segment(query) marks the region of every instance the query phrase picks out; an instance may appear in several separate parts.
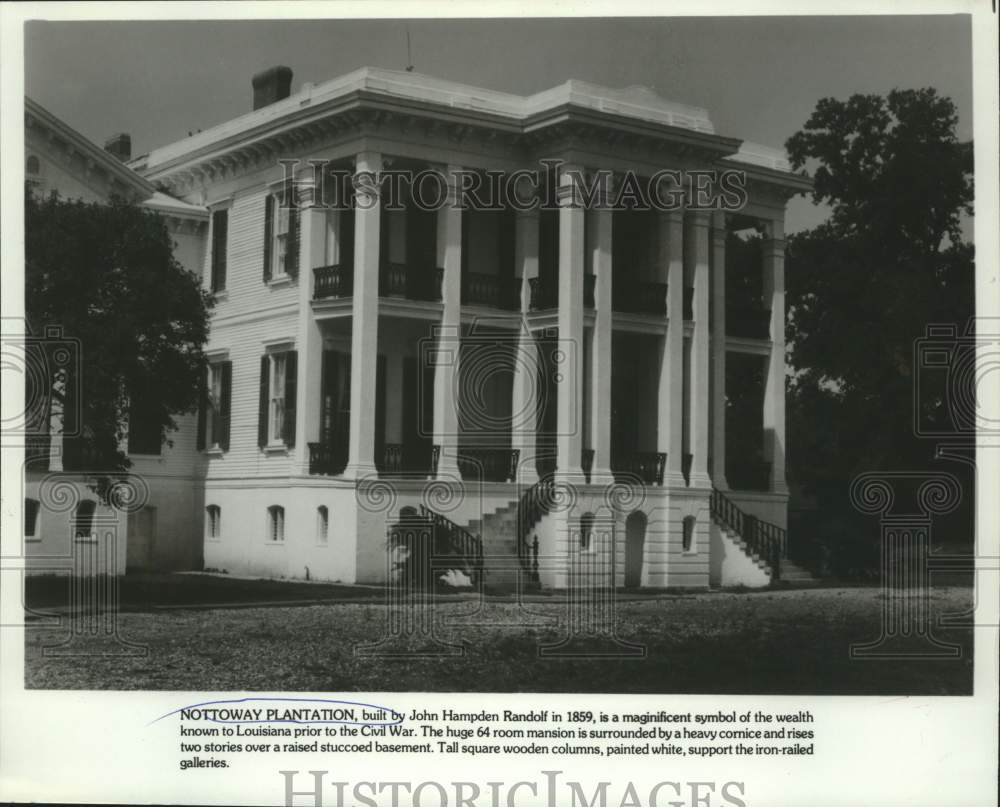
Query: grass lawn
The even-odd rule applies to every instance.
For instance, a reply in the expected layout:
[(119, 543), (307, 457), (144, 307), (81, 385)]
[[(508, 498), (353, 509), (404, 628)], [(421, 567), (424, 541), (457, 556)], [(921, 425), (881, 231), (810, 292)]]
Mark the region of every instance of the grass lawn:
[[(616, 645), (605, 639), (583, 636), (563, 649), (588, 656), (539, 657), (539, 645), (553, 645), (568, 635), (567, 601), (559, 595), (519, 605), (511, 599), (491, 599), (481, 606), (476, 600), (444, 598), (434, 606), (437, 639), (454, 646), (437, 655), (412, 655), (436, 649), (425, 637), (406, 637), (383, 644), (381, 650), (402, 655), (360, 656), (352, 651), (388, 635), (387, 619), (405, 615), (376, 601), (228, 608), (217, 607), (123, 612), (118, 617), (118, 635), (149, 650), (145, 655), (118, 655), (112, 642), (105, 647), (113, 654), (88, 657), (44, 650), (66, 639), (68, 626), (49, 628), (32, 621), (26, 632), (26, 685), (31, 688), (245, 690), (340, 692), (349, 691), (435, 691), (810, 694), (972, 694), (972, 630), (965, 628), (935, 628), (936, 638), (962, 646), (962, 656), (953, 660), (931, 659), (851, 660), (848, 646), (878, 638), (884, 594), (876, 587), (745, 592), (712, 592), (620, 601), (617, 606), (617, 638), (645, 647), (645, 658), (601, 657)], [(233, 595), (241, 591), (245, 602), (272, 598), (288, 600), (321, 598), (323, 585), (226, 581)], [(931, 601), (931, 617), (968, 610), (974, 590), (957, 586), (936, 588)], [(29, 602), (40, 605), (29, 589)], [(80, 646), (93, 649), (95, 639)]]

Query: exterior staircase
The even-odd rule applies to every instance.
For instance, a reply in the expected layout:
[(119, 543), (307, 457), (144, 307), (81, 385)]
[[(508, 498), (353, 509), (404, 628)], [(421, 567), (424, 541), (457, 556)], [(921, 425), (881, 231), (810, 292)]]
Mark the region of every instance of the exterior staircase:
[[(551, 511), (558, 495), (552, 477), (547, 475), (526, 490), (518, 501), (511, 501), (463, 527), (426, 507), (401, 511), (399, 521), (390, 528), (390, 545), (405, 546), (411, 556), (417, 556), (421, 550), (431, 558), (411, 565), (411, 575), (415, 575), (420, 585), (430, 586), (445, 567), (462, 572), (471, 583), (494, 592), (538, 590), (538, 540), (534, 532), (541, 519)], [(743, 511), (719, 490), (713, 489), (710, 506), (711, 517), (726, 539), (761, 571), (752, 571), (751, 577), (761, 579), (757, 585), (776, 584), (808, 585), (820, 582), (808, 570), (787, 559), (787, 531)]]
[(535, 581), (528, 579), (529, 575), (519, 559), (518, 546), (518, 501), (511, 501), (506, 505), (484, 515), (482, 519), (473, 519), (466, 529), (471, 533), (480, 537), (482, 548), (484, 580), (485, 586), (492, 590), (505, 590), (513, 591), (517, 589), (519, 576), (524, 576), (524, 588), (537, 587)]
[(787, 533), (785, 529), (760, 519), (743, 511), (719, 490), (713, 488), (710, 505), (711, 517), (731, 543), (735, 544), (755, 565), (767, 574), (772, 583), (806, 585), (818, 583), (818, 579), (807, 570), (787, 558)]

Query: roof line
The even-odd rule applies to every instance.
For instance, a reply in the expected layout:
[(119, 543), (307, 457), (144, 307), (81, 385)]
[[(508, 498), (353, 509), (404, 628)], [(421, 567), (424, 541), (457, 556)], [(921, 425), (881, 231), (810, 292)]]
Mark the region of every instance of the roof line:
[(25, 99), (26, 111), (69, 141), (85, 155), (101, 165), (114, 177), (125, 184), (151, 195), (156, 191), (154, 185), (147, 179), (134, 171), (115, 157), (100, 147), (28, 96), (26, 94)]

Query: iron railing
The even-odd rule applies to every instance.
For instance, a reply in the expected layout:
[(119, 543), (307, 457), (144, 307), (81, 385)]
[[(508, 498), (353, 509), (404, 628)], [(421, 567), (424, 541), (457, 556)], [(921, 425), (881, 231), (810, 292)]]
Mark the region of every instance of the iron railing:
[(465, 529), (449, 519), (422, 504), (419, 510), (421, 517), (429, 521), (432, 527), (434, 553), (436, 557), (447, 556), (456, 556), (461, 560), (464, 569), (475, 583), (481, 578), (483, 569), (483, 552), (481, 538)]
[(348, 461), (347, 446), (325, 442), (308, 443), (309, 451), (309, 474), (314, 475), (337, 475), (343, 473)]
[(633, 452), (626, 456), (612, 456), (612, 473), (618, 476), (637, 476), (645, 485), (663, 485), (667, 454), (663, 452)]
[(520, 308), (518, 278), (501, 276), (490, 274), (465, 272), (462, 277), (462, 287), (461, 294), (462, 304), (481, 305), (507, 310), (514, 310)]
[(519, 449), (489, 448), (461, 448), (457, 457), (457, 464), (462, 478), (468, 480), (512, 482), (516, 479), (520, 453)]
[(539, 541), (534, 529), (543, 517), (550, 512), (557, 500), (557, 493), (553, 474), (549, 474), (542, 477), (523, 493), (518, 503), (518, 534), (517, 547), (519, 562), (532, 581), (538, 581), (538, 559)]
[(528, 279), (530, 292), (529, 299), (529, 306), (530, 310), (544, 310), (558, 307), (558, 283), (538, 277)]
[[(558, 279), (537, 277), (529, 279), (529, 310), (544, 310), (558, 307), (559, 296)], [(583, 304), (585, 308), (592, 310), (595, 306), (595, 298), (596, 276), (592, 273), (584, 273)]]
[(432, 476), (436, 475), (440, 446), (427, 443), (417, 443), (407, 444), (385, 443), (377, 456), (377, 471), (382, 476), (394, 476), (419, 475)]
[(319, 299), (349, 297), (353, 295), (354, 278), (353, 267), (343, 264), (338, 264), (314, 268), (313, 272), (314, 278), (314, 288), (313, 299)]
[(433, 590), (436, 586), (439, 572), (449, 568), (461, 569), (475, 583), (481, 580), (483, 571), (483, 557), (481, 540), (445, 517), (424, 506), (418, 510), (411, 507), (403, 508), (397, 522), (388, 528), (389, 548), (405, 550), (398, 562), (399, 582), (411, 589)]
[(721, 526), (738, 535), (751, 551), (765, 561), (771, 567), (773, 580), (780, 579), (781, 561), (787, 552), (787, 531), (779, 526), (762, 520), (743, 511), (720, 491), (714, 488), (710, 500), (710, 510), (712, 518)]
[(440, 301), (442, 297), (443, 268), (429, 269), (403, 263), (385, 261), (380, 267), (379, 286), (379, 296), (384, 297), (401, 297), (412, 300), (431, 301)]

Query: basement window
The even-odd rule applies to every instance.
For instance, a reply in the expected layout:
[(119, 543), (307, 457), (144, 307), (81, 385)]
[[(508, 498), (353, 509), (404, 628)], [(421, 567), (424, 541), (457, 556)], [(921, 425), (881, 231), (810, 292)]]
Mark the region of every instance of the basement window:
[(268, 541), (274, 543), (280, 543), (284, 541), (285, 515), (284, 508), (280, 506), (275, 505), (268, 507)]
[(682, 548), (685, 553), (690, 553), (694, 551), (694, 529), (696, 520), (694, 516), (688, 516), (683, 519)]
[(209, 505), (206, 509), (206, 538), (212, 540), (217, 540), (221, 538), (221, 508), (216, 505)]
[(31, 498), (25, 498), (24, 503), (24, 536), (27, 538), (32, 538), (36, 536), (39, 508), (40, 504), (38, 500)]
[(317, 508), (317, 543), (324, 544), (328, 543), (329, 521), (329, 511), (326, 506), (322, 505)]

